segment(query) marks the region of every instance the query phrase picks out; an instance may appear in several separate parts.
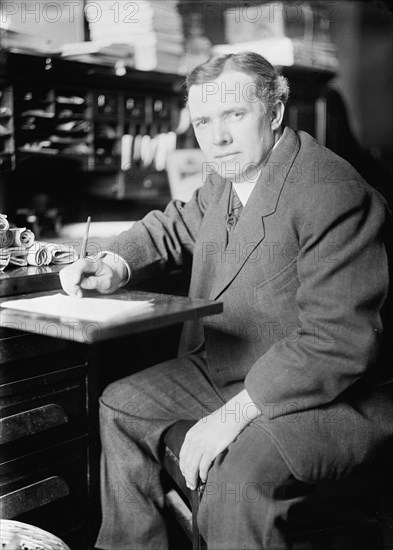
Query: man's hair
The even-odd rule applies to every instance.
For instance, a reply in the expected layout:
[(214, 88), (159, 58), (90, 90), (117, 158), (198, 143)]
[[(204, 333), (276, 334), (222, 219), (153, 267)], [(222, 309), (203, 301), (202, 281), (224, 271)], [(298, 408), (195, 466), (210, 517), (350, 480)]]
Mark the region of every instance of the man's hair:
[(276, 72), (273, 66), (262, 56), (254, 52), (247, 51), (233, 54), (225, 54), (214, 56), (209, 59), (192, 70), (186, 79), (186, 83), (187, 97), (191, 86), (210, 82), (220, 76), (223, 72), (231, 70), (238, 71), (248, 74), (253, 78), (256, 88), (257, 97), (263, 102), (268, 110), (279, 100), (286, 104), (289, 94), (289, 86), (286, 78)]

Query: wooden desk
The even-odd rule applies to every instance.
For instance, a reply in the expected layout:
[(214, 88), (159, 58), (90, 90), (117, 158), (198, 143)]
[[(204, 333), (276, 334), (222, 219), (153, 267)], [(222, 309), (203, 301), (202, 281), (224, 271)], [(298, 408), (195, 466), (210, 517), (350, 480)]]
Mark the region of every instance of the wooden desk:
[[(4, 328), (27, 331), (32, 333), (59, 338), (70, 341), (91, 344), (110, 339), (136, 334), (204, 316), (222, 312), (222, 303), (203, 300), (142, 291), (121, 289), (114, 294), (106, 296), (91, 292), (88, 295), (104, 300), (109, 298), (121, 301), (144, 300), (152, 299), (154, 303), (154, 311), (129, 318), (131, 319), (102, 323), (54, 316), (49, 316), (3, 308), (0, 311), (1, 315), (0, 326)], [(59, 293), (58, 289), (53, 291), (30, 293), (28, 297), (50, 296)], [(14, 296), (0, 299), (0, 305), (16, 298)]]
[[(0, 465), (1, 504), (4, 518), (12, 518), (39, 526), (63, 538), (71, 547), (80, 550), (92, 547), (100, 519), (99, 496), (99, 470), (98, 397), (107, 382), (169, 357), (147, 356), (151, 350), (155, 351), (166, 337), (165, 331), (182, 322), (222, 311), (222, 303), (140, 291), (122, 289), (109, 297), (121, 300), (154, 298), (155, 304), (154, 311), (129, 320), (110, 325), (44, 316), (7, 309), (0, 309), (0, 431), (2, 435)], [(53, 294), (60, 290), (25, 294), (19, 298)], [(15, 297), (0, 298), (0, 304)], [(128, 362), (123, 360), (126, 349)]]
[(7, 267), (4, 271), (0, 272), (0, 298), (5, 297), (18, 295), (26, 293), (36, 292), (43, 290), (60, 289), (59, 273), (64, 266), (62, 265), (45, 266)]

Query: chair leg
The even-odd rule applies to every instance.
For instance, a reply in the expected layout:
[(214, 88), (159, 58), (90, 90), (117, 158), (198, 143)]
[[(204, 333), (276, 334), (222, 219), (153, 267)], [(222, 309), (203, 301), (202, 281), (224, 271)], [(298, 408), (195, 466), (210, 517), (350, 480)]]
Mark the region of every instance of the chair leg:
[(207, 550), (207, 544), (202, 536), (199, 531), (197, 519), (198, 511), (202, 496), (204, 491), (205, 485), (201, 481), (197, 489), (191, 492), (191, 496), (190, 501), (192, 513), (192, 523), (193, 545), (193, 550)]
[(193, 541), (192, 539), (193, 550), (202, 550), (202, 538), (199, 532), (197, 521), (197, 517), (200, 499), (200, 494), (199, 490), (194, 490), (196, 491), (192, 491), (191, 499), (192, 519), (192, 523)]

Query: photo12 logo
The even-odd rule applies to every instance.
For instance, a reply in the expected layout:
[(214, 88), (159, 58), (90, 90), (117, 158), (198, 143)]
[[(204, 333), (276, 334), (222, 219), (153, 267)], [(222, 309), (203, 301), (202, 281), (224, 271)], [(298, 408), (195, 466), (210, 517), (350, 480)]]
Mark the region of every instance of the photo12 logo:
[(96, 23), (105, 17), (105, 21), (115, 23), (139, 23), (137, 16), (140, 9), (140, 2), (117, 1), (105, 0), (100, 2), (87, 0), (85, 3), (80, 0), (48, 1), (27, 1), (23, 2), (6, 0), (0, 3), (0, 27), (5, 29), (9, 28), (11, 22), (17, 18), (19, 22), (27, 24), (44, 22), (49, 23), (56, 23), (61, 20), (73, 23), (77, 21), (82, 13), (88, 23)]
[[(205, 21), (209, 18), (222, 14), (227, 18), (232, 19), (234, 23), (239, 23), (244, 22), (254, 24), (262, 22), (273, 24), (275, 22), (281, 22), (292, 24), (298, 24), (304, 21), (305, 18), (309, 16), (311, 8), (309, 1), (275, 2), (269, 2), (256, 4), (248, 2), (240, 2), (237, 0), (227, 0), (222, 2), (212, 1), (202, 2), (202, 11)], [(312, 6), (313, 13), (317, 16), (325, 23), (337, 21), (339, 15), (340, 3), (333, 0), (321, 2), (314, 2)]]

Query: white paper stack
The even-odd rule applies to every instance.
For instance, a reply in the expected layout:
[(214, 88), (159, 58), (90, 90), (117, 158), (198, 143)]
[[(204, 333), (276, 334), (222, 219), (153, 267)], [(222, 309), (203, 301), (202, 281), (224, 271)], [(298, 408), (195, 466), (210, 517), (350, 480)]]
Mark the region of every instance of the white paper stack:
[(254, 41), (250, 41), (233, 44), (223, 44), (213, 46), (212, 50), (214, 54), (222, 54), (237, 53), (247, 51), (253, 51), (265, 57), (273, 66), (302, 66), (324, 70), (330, 70), (334, 71), (338, 69), (338, 61), (335, 52), (334, 47), (330, 50), (324, 47), (318, 48), (312, 43), (306, 43), (299, 40), (286, 37), (274, 37)]
[(137, 301), (127, 301), (104, 298), (78, 298), (59, 294), (56, 295), (25, 299), (13, 300), (1, 303), (2, 307), (28, 312), (56, 317), (64, 317), (87, 321), (101, 322), (102, 323), (124, 319), (152, 311), (154, 307), (153, 302), (149, 300)]
[(328, 3), (297, 3), (285, 2), (266, 2), (255, 5), (247, 6), (240, 4), (230, 6), (224, 13), (225, 23), (225, 35), (228, 43), (213, 46), (213, 53), (218, 54), (238, 53), (244, 51), (253, 51), (262, 55), (272, 64), (276, 66), (299, 66), (323, 70), (334, 71), (338, 69), (338, 63), (336, 47), (331, 40), (329, 30), (329, 22), (330, 16)]
[(181, 17), (177, 10), (177, 1), (173, 0), (166, 0), (165, 2), (158, 0), (151, 0), (151, 4), (154, 12), (153, 23), (154, 32), (157, 40), (156, 51), (157, 49), (157, 68), (164, 71), (173, 72), (178, 72), (179, 66), (184, 53), (184, 40), (182, 22)]
[(134, 67), (141, 70), (153, 70), (158, 69), (165, 72), (177, 72), (183, 52), (183, 37), (181, 17), (177, 10), (177, 0), (139, 0), (132, 2), (121, 0), (113, 4), (109, 2), (100, 2), (100, 17), (97, 16), (97, 2), (87, 0), (85, 12), (88, 20), (91, 40), (101, 44), (105, 41), (121, 44), (128, 44), (132, 46), (134, 51)]
[(27, 51), (53, 54), (58, 52), (58, 47), (53, 46), (52, 41), (36, 34), (21, 32), (9, 28), (5, 28), (4, 21), (7, 21), (7, 14), (2, 11), (1, 4), (0, 6), (0, 48), (15, 50)]

